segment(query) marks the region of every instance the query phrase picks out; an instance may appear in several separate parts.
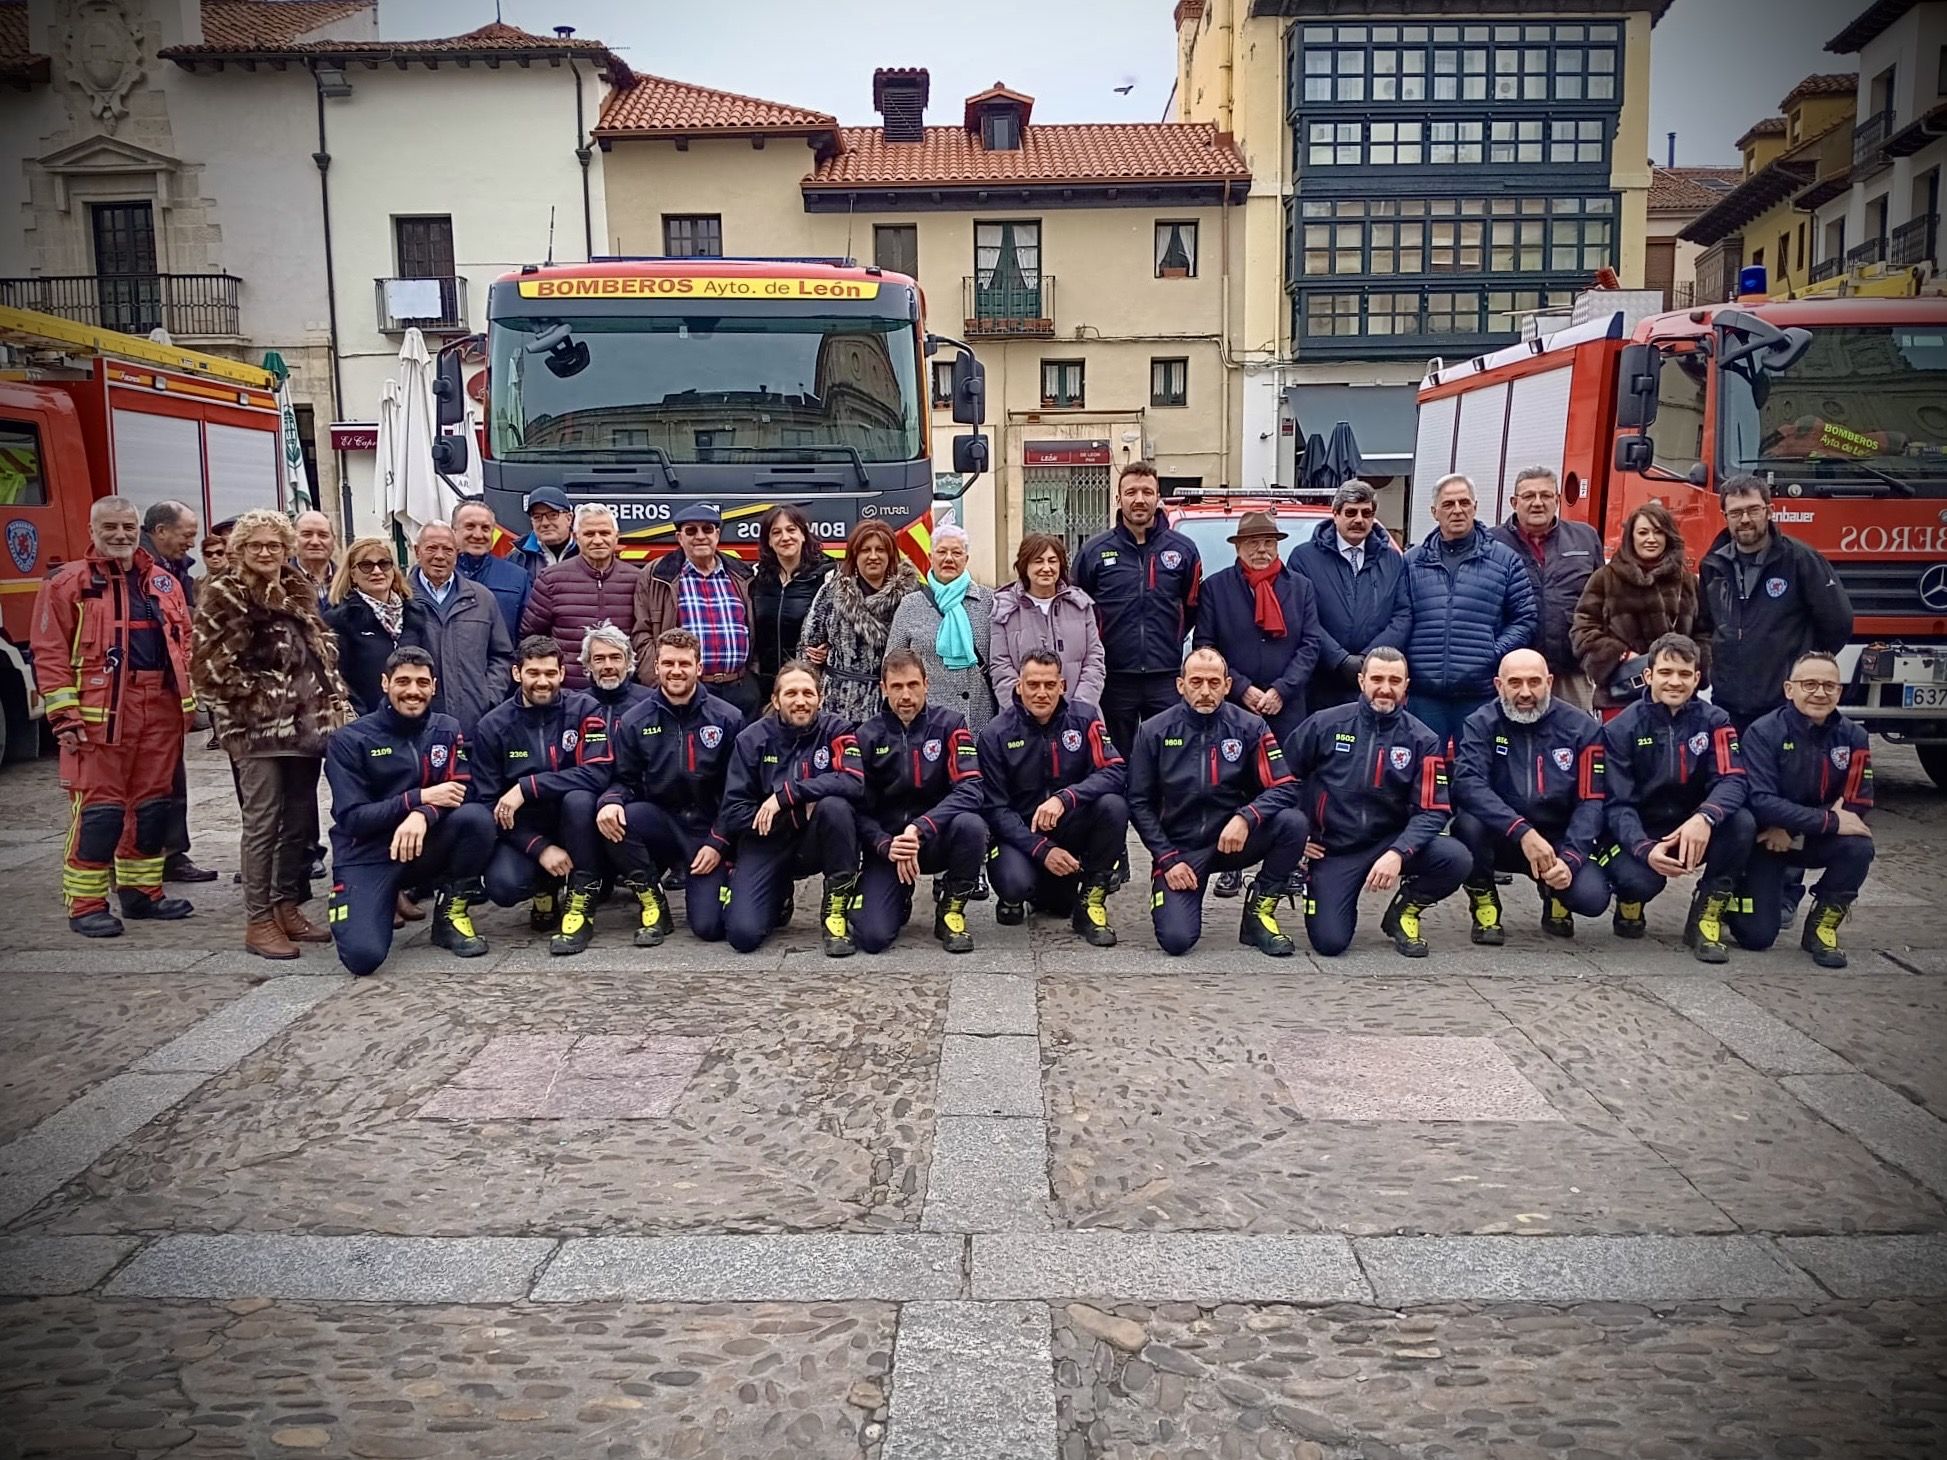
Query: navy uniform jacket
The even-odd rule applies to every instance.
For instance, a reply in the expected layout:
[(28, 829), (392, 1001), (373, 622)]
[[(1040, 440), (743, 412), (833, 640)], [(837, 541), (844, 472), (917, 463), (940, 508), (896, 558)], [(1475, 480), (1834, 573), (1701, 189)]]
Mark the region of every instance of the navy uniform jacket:
[(1288, 708), (1303, 711), (1306, 690), (1321, 647), (1315, 589), (1309, 578), (1282, 566), (1272, 585), (1283, 612), (1285, 634), (1273, 639), (1256, 622), (1255, 596), (1239, 567), (1227, 568), (1211, 576), (1201, 587), (1194, 644), (1215, 647), (1226, 659), (1233, 681), (1230, 699), (1241, 706), (1247, 689), (1275, 690)]
[(1213, 848), (1226, 821), (1238, 814), (1255, 827), (1296, 804), (1297, 781), (1288, 773), (1281, 748), (1262, 718), (1226, 701), (1205, 716), (1182, 700), (1142, 724), (1131, 752), (1128, 795), (1131, 819), (1160, 872), (1188, 851)]
[(702, 837), (721, 853), (729, 852), (728, 840), (711, 826), (724, 798), (724, 789), (735, 742), (746, 726), (741, 710), (698, 686), (686, 705), (673, 705), (660, 690), (639, 686), (641, 697), (622, 717), (612, 733), (615, 754), (613, 779), (600, 798), (600, 805), (624, 805), (633, 799), (659, 806), (693, 836)]
[(1126, 767), (1095, 707), (1061, 698), (1044, 726), (1016, 701), (982, 729), (978, 744), (987, 819), (997, 838), (1041, 866), (1055, 844), (1051, 838), (1031, 829), (1034, 810), (1053, 795), (1060, 795), (1071, 811), (1105, 795), (1120, 795), (1126, 787)]
[[(474, 798), (490, 806), (518, 782), (528, 803), (557, 803), (570, 792), (598, 793), (608, 785), (614, 757), (607, 721), (593, 700), (580, 692), (563, 691), (547, 706), (528, 706), (518, 696), (501, 702), (479, 720), (470, 752)], [(546, 838), (519, 825), (501, 831), (501, 840), (527, 855), (536, 855), (546, 844)]]
[(651, 693), (652, 686), (641, 683), (631, 675), (614, 691), (600, 690), (592, 681), (579, 692), (593, 700), (608, 726), (612, 740), (615, 728), (626, 715)]
[(1517, 841), (1531, 829), (1540, 831), (1574, 867), (1589, 861), (1603, 832), (1606, 789), (1602, 725), (1592, 716), (1558, 697), (1535, 724), (1520, 724), (1505, 716), (1498, 699), (1467, 717), (1460, 738), (1452, 779), (1452, 798), (1457, 809), (1469, 813), (1506, 838)]
[(1868, 733), (1836, 711), (1822, 724), (1815, 724), (1789, 703), (1752, 723), (1740, 738), (1749, 787), (1749, 805), (1759, 828), (1780, 827), (1798, 837), (1836, 833), (1835, 801), (1861, 816), (1873, 810), (1874, 792)]
[[(1693, 698), (1673, 713), (1653, 700), (1646, 694), (1605, 726), (1604, 761), (1608, 788), (1607, 827), (1620, 846), (1641, 857), (1671, 828), (1699, 812), (1713, 826), (1747, 806), (1748, 780), (1737, 733), (1727, 714), (1712, 704)], [(1645, 828), (1651, 823), (1666, 828), (1654, 836)]]
[(984, 798), (976, 743), (963, 715), (955, 709), (927, 704), (908, 727), (886, 706), (858, 727), (856, 734), (865, 782), (865, 795), (859, 815), (860, 841), (884, 857), (893, 837), (910, 825), (916, 826), (924, 844), (939, 836), (950, 818), (965, 813), (979, 814)]
[(1167, 515), (1160, 511), (1145, 541), (1139, 545), (1118, 516), (1116, 526), (1086, 542), (1075, 559), (1073, 581), (1094, 600), (1109, 673), (1177, 673), (1184, 639), (1196, 625), (1199, 606), (1201, 567), (1199, 551), (1190, 538), (1169, 528)]
[(1300, 786), (1297, 803), (1311, 822), (1311, 839), (1332, 855), (1365, 851), (1383, 842), (1406, 859), (1424, 849), (1445, 826), (1450, 808), (1442, 738), (1405, 710), (1379, 715), (1364, 698), (1317, 712), (1286, 740), (1286, 764)]
[(864, 798), (864, 781), (857, 739), (849, 722), (828, 711), (821, 711), (803, 730), (789, 726), (778, 714), (767, 715), (746, 727), (735, 740), (716, 829), (728, 840), (750, 831), (758, 808), (768, 795), (777, 794), (786, 824), (795, 832), (807, 828), (814, 803), (831, 796), (857, 804)]
[(406, 815), (418, 810), (431, 826), (444, 812), (423, 802), (424, 789), (449, 781), (471, 783), (468, 748), (457, 721), (447, 714), (429, 713), (410, 721), (385, 704), (333, 734), (327, 742), (325, 771), (332, 798), (332, 861), (338, 867), (390, 862), (391, 839)]
[(1811, 648), (1836, 654), (1851, 638), (1855, 614), (1849, 596), (1827, 560), (1810, 546), (1786, 536), (1774, 521), (1767, 548), (1748, 577), (1740, 572), (1740, 559), (1728, 529), (1719, 534), (1699, 564), (1700, 606), (1696, 635), (1711, 640), (1711, 681), (1713, 700), (1740, 718), (1753, 718), (1781, 705), (1782, 685), (1797, 657)]

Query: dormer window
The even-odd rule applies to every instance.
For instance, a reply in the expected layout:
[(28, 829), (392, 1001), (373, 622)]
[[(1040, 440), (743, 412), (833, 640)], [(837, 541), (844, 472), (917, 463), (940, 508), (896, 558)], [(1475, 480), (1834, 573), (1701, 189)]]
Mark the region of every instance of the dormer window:
[(1014, 92), (997, 81), (991, 88), (967, 98), (964, 111), (964, 127), (969, 134), (977, 133), (983, 150), (991, 152), (1020, 150), (1025, 130), (1030, 123), (1033, 98), (1023, 93)]
[(1020, 121), (1018, 111), (1010, 105), (985, 108), (981, 120), (983, 149), (990, 151), (1018, 150), (1020, 144)]

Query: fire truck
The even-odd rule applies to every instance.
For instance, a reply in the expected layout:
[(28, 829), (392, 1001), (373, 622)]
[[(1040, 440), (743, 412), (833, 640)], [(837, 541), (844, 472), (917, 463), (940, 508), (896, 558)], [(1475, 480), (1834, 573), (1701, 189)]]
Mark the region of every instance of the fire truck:
[(1482, 521), (1506, 518), (1517, 471), (1537, 462), (1560, 471), (1564, 514), (1596, 527), (1613, 553), (1625, 518), (1642, 503), (1658, 499), (1674, 514), (1694, 566), (1723, 529), (1716, 485), (1730, 476), (1754, 472), (1772, 484), (1775, 527), (1821, 551), (1832, 564), (1855, 606), (1855, 639), (1841, 654), (1845, 713), (1890, 739), (1914, 744), (1930, 777), (1947, 789), (1947, 297), (1767, 299), (1761, 278), (1750, 278), (1736, 302), (1648, 316), (1630, 325), (1624, 312), (1594, 310), (1587, 322), (1452, 366), (1437, 361), (1422, 381), (1409, 538), (1431, 531), (1431, 490), (1443, 474), (1463, 471), (1478, 485)]
[[(602, 503), (616, 514), (625, 558), (650, 557), (674, 547), (673, 512), (688, 502), (707, 502), (723, 513), (725, 548), (754, 557), (760, 517), (776, 504), (800, 505), (824, 545), (839, 545), (862, 520), (882, 520), (916, 562), (926, 559), (936, 488), (931, 439), (929, 358), (951, 347), (952, 419), (978, 427), (984, 413), (984, 371), (965, 344), (927, 333), (920, 287), (910, 278), (843, 259), (637, 258), (527, 267), (496, 280), (489, 292), (484, 388), (463, 378), (464, 345), (442, 351), (435, 387), (442, 430), (462, 427), (469, 382), (485, 402), (481, 476), (486, 499), (508, 532), (526, 535), (525, 496), (540, 486), (557, 486), (575, 503)], [(966, 481), (987, 467), (987, 439), (973, 433), (954, 438), (954, 470)], [(449, 478), (465, 470), (468, 440), (456, 430), (435, 443), (436, 465)]]
[(251, 508), (280, 504), (283, 483), (281, 418), (272, 374), (248, 365), (31, 311), (0, 307), (0, 499), (0, 528), (5, 550), (0, 577), (0, 757), (15, 760), (37, 755), (42, 707), (30, 667), (30, 622), (36, 593), (47, 572), (88, 551), (90, 505), (103, 496), (122, 495), (141, 508), (171, 498), (194, 506), (206, 524)]

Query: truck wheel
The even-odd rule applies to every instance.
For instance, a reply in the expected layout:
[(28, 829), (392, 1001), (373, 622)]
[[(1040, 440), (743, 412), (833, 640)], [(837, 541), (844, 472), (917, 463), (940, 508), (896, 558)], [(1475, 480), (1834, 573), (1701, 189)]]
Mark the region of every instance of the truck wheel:
[(1947, 743), (1937, 742), (1915, 746), (1922, 767), (1938, 789), (1947, 791)]

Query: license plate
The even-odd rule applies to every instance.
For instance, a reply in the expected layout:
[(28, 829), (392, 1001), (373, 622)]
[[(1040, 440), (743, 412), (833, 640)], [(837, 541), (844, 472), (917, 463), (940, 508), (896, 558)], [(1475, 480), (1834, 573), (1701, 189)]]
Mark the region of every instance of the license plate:
[(1947, 684), (1909, 684), (1902, 686), (1903, 707), (1925, 709), (1947, 709)]

